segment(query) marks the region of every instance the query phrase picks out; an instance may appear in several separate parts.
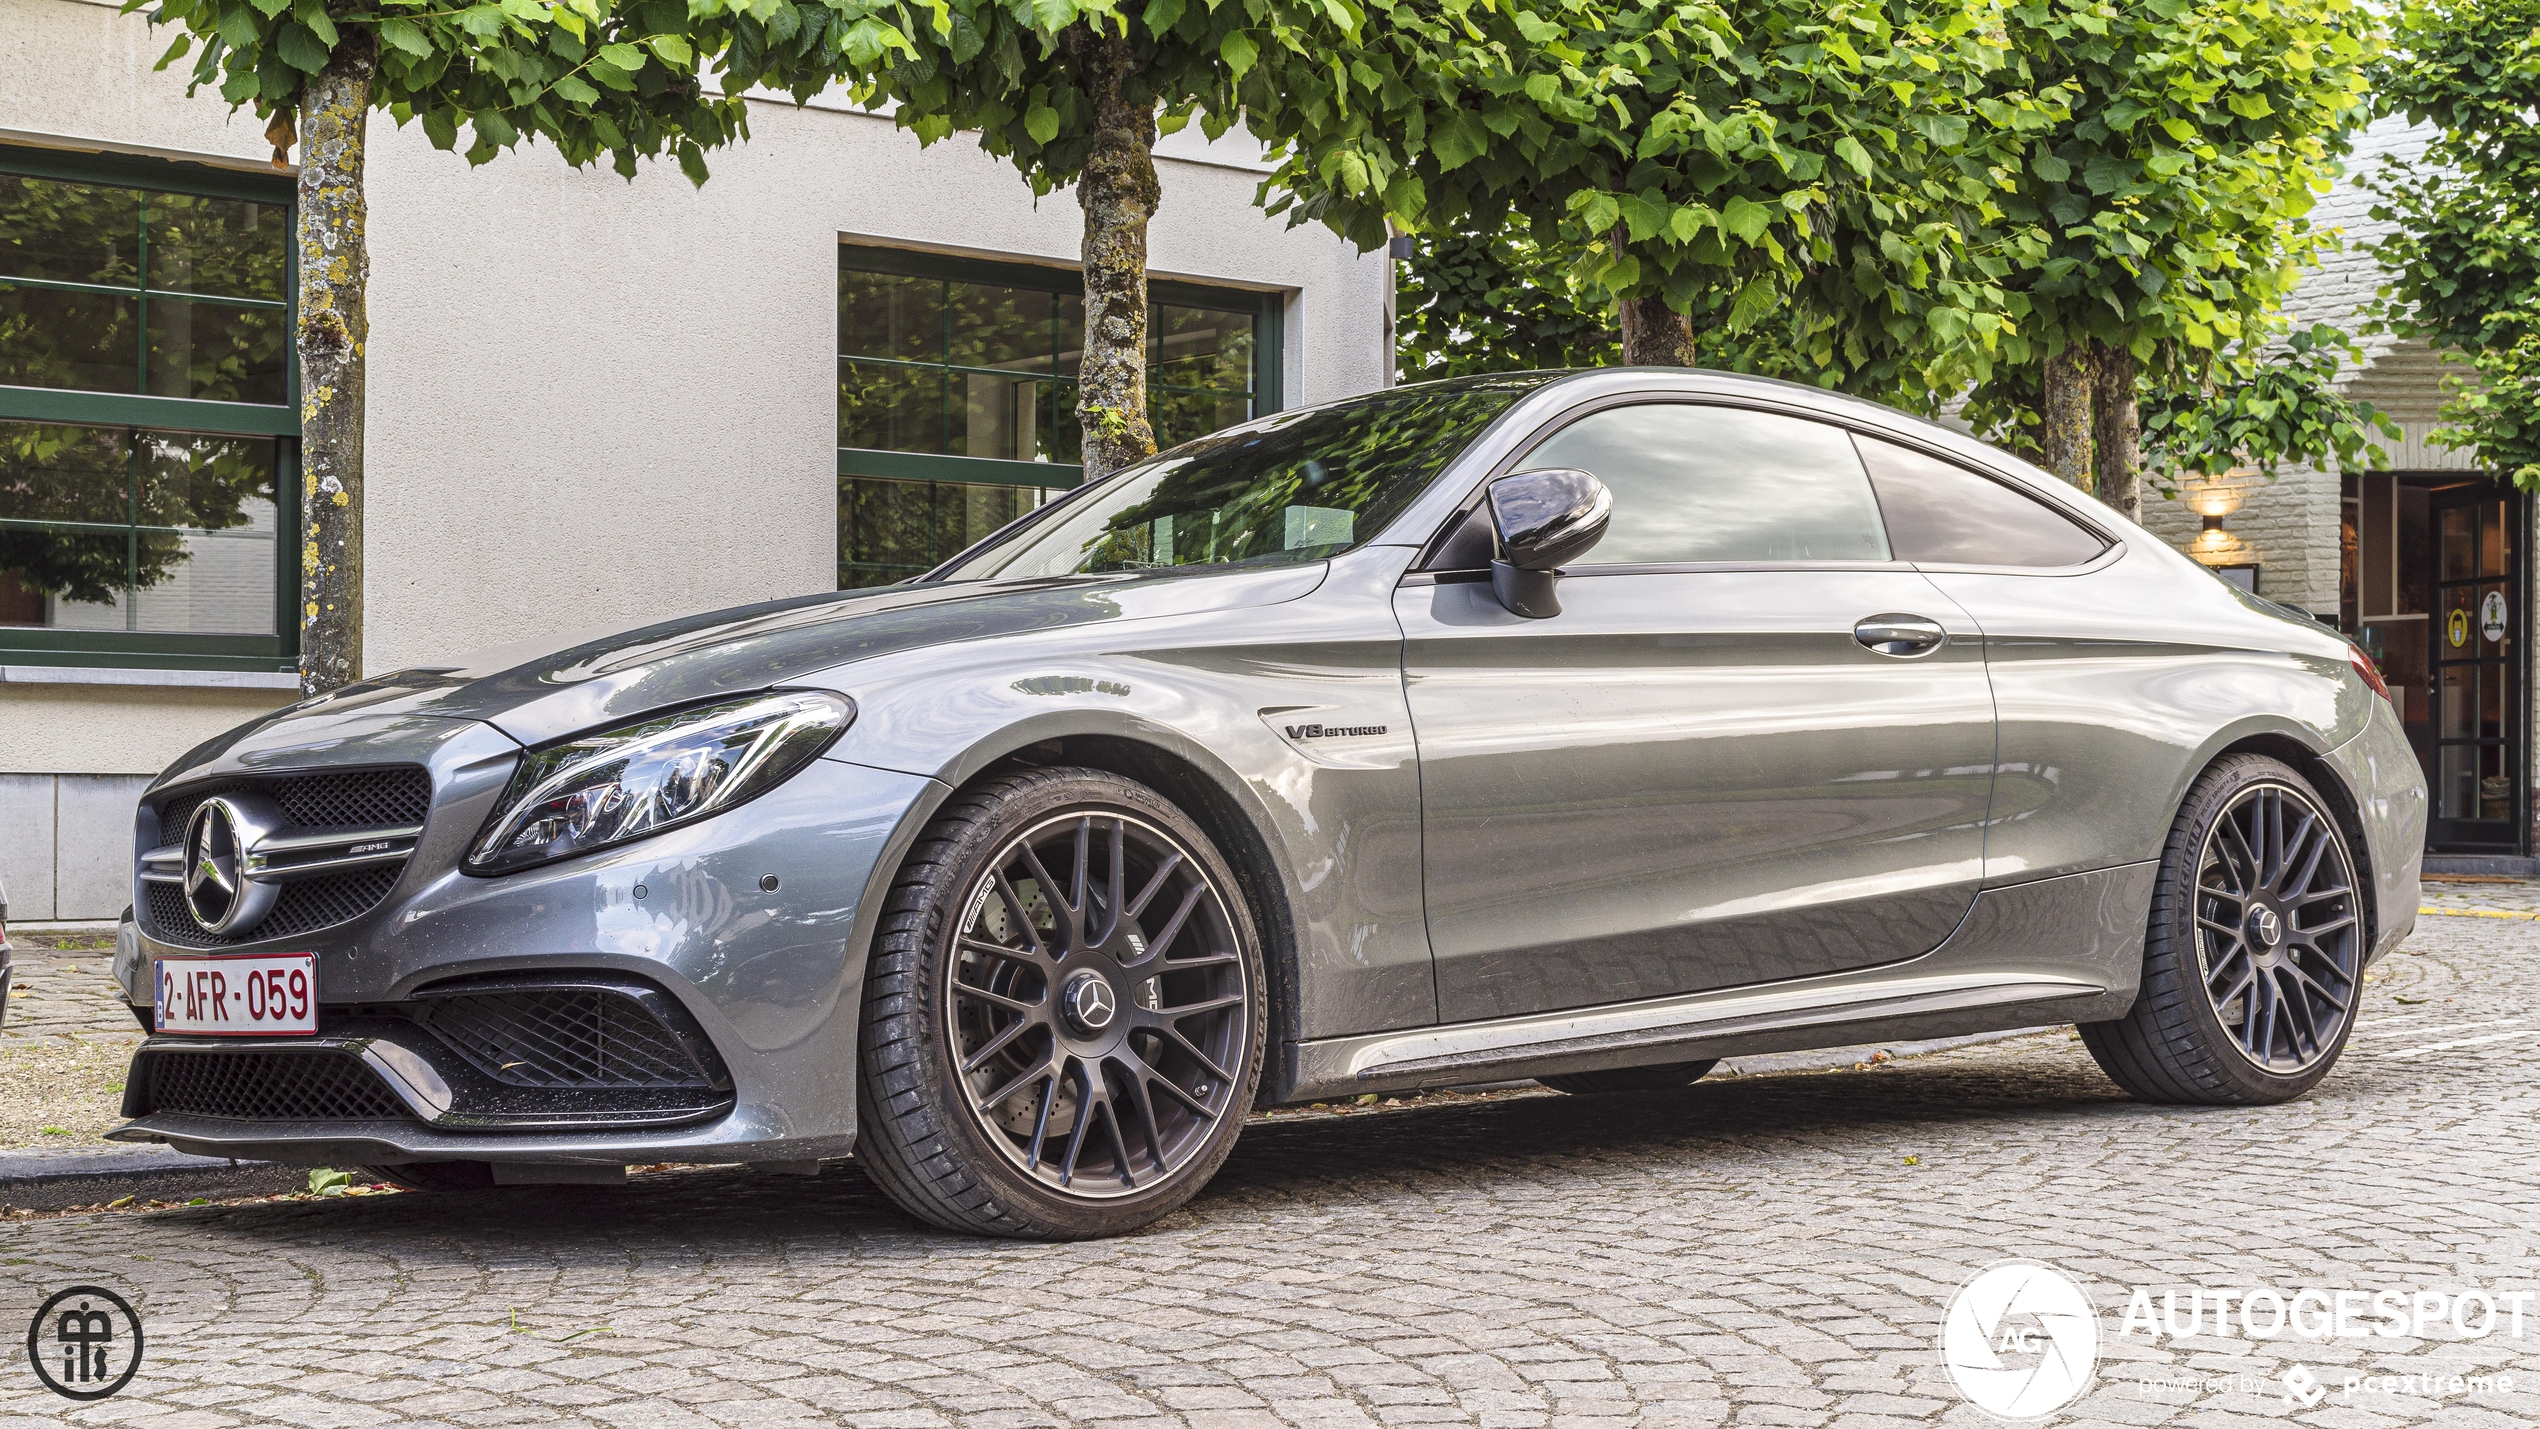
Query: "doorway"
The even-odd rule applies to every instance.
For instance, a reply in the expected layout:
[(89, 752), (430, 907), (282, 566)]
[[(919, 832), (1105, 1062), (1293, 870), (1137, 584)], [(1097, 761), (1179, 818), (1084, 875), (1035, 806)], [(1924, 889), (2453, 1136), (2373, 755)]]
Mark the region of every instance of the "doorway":
[(2528, 614), (2531, 565), (2527, 497), (2479, 473), (2371, 473), (2352, 479), (2353, 572), (2347, 582), (2349, 627), (2384, 673), (2431, 792), (2428, 852), (2522, 856), (2531, 852)]

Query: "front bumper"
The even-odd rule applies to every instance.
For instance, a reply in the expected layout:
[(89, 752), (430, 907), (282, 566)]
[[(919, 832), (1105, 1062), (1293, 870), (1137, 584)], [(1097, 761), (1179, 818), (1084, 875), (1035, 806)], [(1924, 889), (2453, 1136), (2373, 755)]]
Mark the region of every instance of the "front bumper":
[[(413, 860), (377, 909), (337, 929), (221, 950), (316, 953), (321, 1037), (219, 1041), (152, 1036), (136, 1056), (128, 1097), (140, 1098), (153, 1057), (303, 1055), (350, 1059), (403, 1103), (404, 1116), (215, 1116), (127, 1104), (137, 1115), (110, 1139), (166, 1142), (184, 1151), (309, 1165), (452, 1159), (560, 1163), (799, 1160), (846, 1154), (854, 1140), (856, 1023), (866, 941), (908, 834), (909, 816), (941, 794), (935, 781), (823, 757), (761, 798), (714, 818), (621, 848), (489, 880), (458, 873), (459, 853), (485, 820), (516, 745), (447, 739), (433, 756), (435, 801)], [(646, 984), (671, 1000), (720, 1061), (727, 1085), (683, 1103), (636, 1107), (492, 1084), (442, 1043), (390, 1015), (462, 980), (570, 975)], [(159, 941), (140, 925), (128, 996), (146, 1006), (157, 958), (206, 954)]]

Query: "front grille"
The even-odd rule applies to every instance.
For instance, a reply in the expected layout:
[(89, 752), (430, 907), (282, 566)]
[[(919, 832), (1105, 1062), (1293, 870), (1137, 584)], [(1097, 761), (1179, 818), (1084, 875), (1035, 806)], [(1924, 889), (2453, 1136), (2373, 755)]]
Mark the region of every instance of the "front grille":
[(684, 1027), (675, 1029), (645, 1003), (668, 1000), (659, 992), (574, 987), (532, 988), (427, 999), (420, 1003), (422, 1023), (477, 1069), (497, 1081), (517, 1087), (552, 1089), (701, 1089), (729, 1085), (722, 1066), (702, 1035)]
[(172, 945), (211, 948), (283, 938), (348, 921), (372, 909), (387, 896), (402, 871), (401, 864), (348, 870), (284, 883), (271, 912), (253, 928), (238, 937), (208, 934), (195, 923), (185, 906), (181, 885), (153, 881), (142, 884), (154, 937)]
[(138, 1114), (171, 1113), (244, 1120), (362, 1120), (409, 1119), (409, 1112), (369, 1068), (351, 1056), (335, 1051), (285, 1052), (219, 1052), (164, 1050), (148, 1053), (147, 1106)]
[(186, 790), (159, 808), (160, 846), (173, 846), (182, 840), (187, 821), (201, 801), (216, 794), (253, 788), (273, 799), (296, 832), (420, 825), (424, 820), (432, 800), (429, 771), (419, 766), (390, 767), (211, 784)]
[[(411, 765), (210, 783), (183, 790), (158, 806), (159, 847), (179, 845), (195, 808), (214, 795), (252, 790), (273, 800), (286, 821), (284, 836), (342, 830), (420, 826), (429, 811), (432, 789), (428, 770)], [(270, 913), (256, 926), (232, 937), (204, 932), (185, 908), (179, 885), (145, 880), (141, 912), (151, 933), (162, 942), (185, 947), (214, 948), (294, 936), (349, 921), (375, 908), (396, 884), (401, 866), (386, 864), (285, 882)]]

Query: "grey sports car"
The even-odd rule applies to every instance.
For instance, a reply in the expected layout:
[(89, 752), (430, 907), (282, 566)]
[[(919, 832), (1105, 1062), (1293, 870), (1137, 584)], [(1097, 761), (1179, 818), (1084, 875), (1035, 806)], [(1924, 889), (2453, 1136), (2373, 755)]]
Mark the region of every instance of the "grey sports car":
[(481, 654), (373, 679), (258, 720), (179, 759), (140, 801), (126, 991), (147, 1023), (117, 1137), (306, 1164), (360, 1165), (432, 1190), (615, 1176), (629, 1163), (858, 1161), (910, 1213), (945, 1228), (1046, 1238), (1106, 1234), (1150, 1222), (1196, 1193), (1259, 1105), (1530, 1076), (1567, 1093), (1668, 1094), (1730, 1055), (2068, 1023), (2126, 1091), (2161, 1103), (2256, 1104), (2296, 1097), (2327, 1074), (2353, 1026), (2362, 972), (2413, 927), (2427, 795), (2375, 669), (2335, 632), (2232, 588), (2106, 509), (1978, 441), (1875, 405), (1777, 382), (1682, 370), (1617, 369), (1430, 383), (1261, 419), (1184, 446), (1051, 502), (920, 579)]

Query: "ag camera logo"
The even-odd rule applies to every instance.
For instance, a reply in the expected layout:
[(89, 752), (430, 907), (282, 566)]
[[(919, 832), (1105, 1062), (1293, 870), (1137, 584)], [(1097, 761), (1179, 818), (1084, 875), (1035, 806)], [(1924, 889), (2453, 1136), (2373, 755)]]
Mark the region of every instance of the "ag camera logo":
[(1948, 1306), (1941, 1336), (1942, 1357), (1952, 1379), (1967, 1401), (1990, 1414), (2008, 1420), (2037, 1420), (2071, 1403), (2090, 1386), (2100, 1353), (2100, 1326), (2097, 1312), (2074, 1280), (2044, 1263), (2015, 1260), (1989, 1266), (1961, 1287)]

